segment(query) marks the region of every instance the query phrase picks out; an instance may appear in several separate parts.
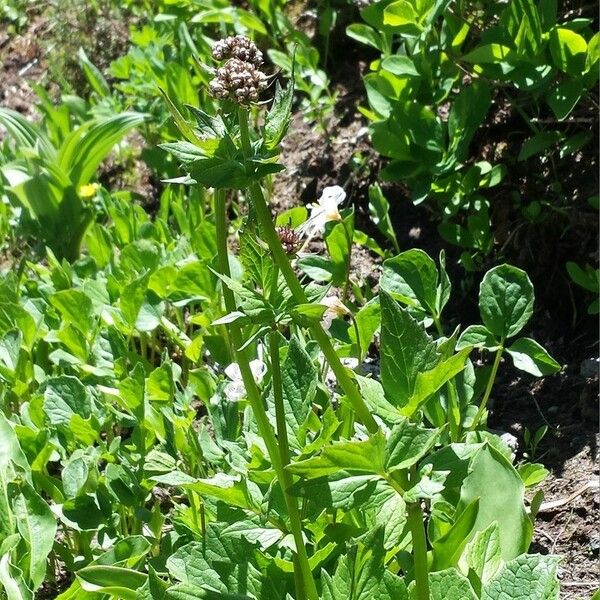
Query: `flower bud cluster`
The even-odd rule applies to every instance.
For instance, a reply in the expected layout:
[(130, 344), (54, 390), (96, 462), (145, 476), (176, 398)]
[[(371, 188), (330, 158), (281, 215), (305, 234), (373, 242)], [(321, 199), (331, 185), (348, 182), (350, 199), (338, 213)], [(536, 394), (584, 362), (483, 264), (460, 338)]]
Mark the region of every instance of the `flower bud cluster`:
[(234, 36), (217, 42), (213, 48), (213, 57), (217, 60), (227, 60), (224, 66), (217, 68), (216, 76), (210, 83), (209, 87), (211, 95), (222, 100), (228, 99), (241, 104), (245, 104), (258, 101), (261, 92), (268, 86), (267, 76), (257, 68), (262, 64), (263, 56), (254, 43), (244, 36)]
[(222, 61), (234, 58), (250, 63), (257, 67), (261, 65), (263, 61), (263, 54), (251, 40), (244, 36), (239, 35), (227, 37), (226, 39), (217, 41), (213, 47), (212, 52), (212, 57), (218, 61)]
[(300, 236), (295, 230), (288, 226), (276, 226), (276, 232), (281, 243), (283, 248), (287, 254), (295, 254), (299, 247), (300, 246), (301, 238)]

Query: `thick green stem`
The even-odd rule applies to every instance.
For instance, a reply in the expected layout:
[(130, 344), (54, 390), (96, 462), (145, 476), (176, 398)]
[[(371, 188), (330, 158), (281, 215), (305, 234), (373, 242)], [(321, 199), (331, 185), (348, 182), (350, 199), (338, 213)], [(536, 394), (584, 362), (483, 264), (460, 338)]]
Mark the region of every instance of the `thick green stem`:
[(468, 431), (474, 431), (479, 424), (485, 411), (494, 384), (501, 359), (504, 349), (504, 340), (503, 340), (497, 351), (496, 355), (483, 397), (475, 417)]
[(416, 600), (429, 600), (428, 564), (427, 563), (427, 546), (422, 509), (419, 502), (407, 503), (408, 522), (411, 532), (413, 548), (414, 569), (416, 589)]
[[(310, 567), (302, 536), (302, 525), (296, 501), (285, 492), (293, 483), (291, 476), (284, 468), (285, 464), (277, 438), (269, 421), (260, 394), (250, 367), (250, 360), (246, 349), (241, 350), (243, 343), (242, 332), (235, 322), (228, 325), (231, 340), (237, 363), (239, 367), (249, 403), (256, 421), (259, 433), (266, 445), (270, 460), (285, 498), (290, 522), (290, 526), (296, 545), (297, 559), (302, 575), (304, 590), (299, 590), (299, 599), (318, 600), (318, 595)], [(215, 204), (219, 271), (230, 278), (227, 244), (227, 225), (225, 195), (223, 190), (219, 189), (216, 192), (216, 200)], [(237, 309), (234, 294), (226, 285), (222, 286), (226, 310), (231, 313)]]
[[(302, 286), (293, 270), (276, 233), (272, 218), (261, 188), (257, 183), (252, 183), (249, 189), (250, 196), (261, 228), (261, 232), (270, 249), (274, 261), (284, 278), (297, 304), (303, 304), (308, 302)], [(370, 433), (378, 432), (379, 428), (364, 401), (357, 387), (340, 361), (327, 334), (319, 324), (315, 324), (310, 328), (312, 335), (319, 345), (339, 384), (350, 401), (355, 412)], [(240, 109), (239, 116), (241, 137), (244, 154), (249, 157), (251, 151), (248, 130), (248, 118), (247, 113), (244, 109)]]

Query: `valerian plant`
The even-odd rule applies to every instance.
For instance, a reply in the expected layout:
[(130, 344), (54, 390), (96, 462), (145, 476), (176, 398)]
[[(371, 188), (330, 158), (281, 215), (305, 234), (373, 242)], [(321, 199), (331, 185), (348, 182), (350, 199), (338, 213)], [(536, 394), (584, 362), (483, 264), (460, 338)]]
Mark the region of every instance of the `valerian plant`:
[[(439, 269), (426, 254), (415, 250), (386, 261), (379, 297), (355, 312), (330, 288), (299, 274), (303, 258), (295, 256), (303, 234), (313, 235), (316, 219), (335, 211), (330, 223), (344, 220), (334, 200), (317, 204), (305, 226), (274, 221), (262, 183), (265, 177), (282, 169), (276, 158), (290, 119), (293, 88), (275, 85), (274, 100), (263, 118), (257, 118), (270, 79), (262, 72), (262, 55), (250, 40), (239, 36), (217, 43), (212, 56), (219, 65), (209, 89), (222, 105), (215, 116), (190, 107), (197, 123), (191, 126), (166, 97), (184, 141), (164, 145), (185, 167), (184, 183), (212, 189), (217, 252), (213, 271), (222, 286), (222, 313), (211, 325), (225, 329), (232, 359), (206, 408), (208, 429), (198, 438), (202, 469), (190, 474), (183, 466), (153, 474), (150, 480), (179, 490), (188, 497), (189, 506), (181, 506), (172, 554), (164, 561), (155, 561), (147, 571), (91, 564), (77, 573), (84, 588), (118, 596), (125, 588), (136, 598), (236, 597), (318, 599), (416, 598), (558, 598), (557, 557), (528, 555), (539, 496), (528, 505), (524, 499), (531, 469), (515, 469), (510, 447), (484, 427), (484, 415), (503, 351), (510, 354), (518, 367), (537, 375), (555, 371), (559, 367), (535, 341), (523, 337), (507, 345), (532, 315), (533, 291), (525, 273), (508, 266), (496, 267), (483, 280), (480, 301), (483, 326), (445, 335), (441, 315), (451, 293), (442, 255)], [(239, 255), (230, 254), (227, 202), (237, 196), (247, 215), (238, 233)], [(481, 400), (479, 378), (469, 357), (474, 345), (497, 353)], [(380, 377), (364, 376), (360, 363), (374, 338), (380, 342)], [(347, 366), (352, 353), (360, 359), (354, 371)], [(350, 315), (357, 327), (342, 327)], [(120, 592), (114, 591), (114, 577), (120, 582)], [(434, 323), (436, 338), (426, 331)], [(330, 371), (336, 384), (328, 385)]]

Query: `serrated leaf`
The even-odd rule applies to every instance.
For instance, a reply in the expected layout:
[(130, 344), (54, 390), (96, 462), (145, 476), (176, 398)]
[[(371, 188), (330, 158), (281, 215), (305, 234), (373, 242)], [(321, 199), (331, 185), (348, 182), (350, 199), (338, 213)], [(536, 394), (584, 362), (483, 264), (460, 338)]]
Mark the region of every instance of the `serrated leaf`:
[(271, 150), (276, 148), (284, 137), (290, 122), (294, 88), (293, 84), (294, 78), (292, 69), (291, 78), (285, 90), (281, 88), (279, 82), (276, 83), (275, 95), (272, 105), (265, 118), (264, 138), (266, 149)]

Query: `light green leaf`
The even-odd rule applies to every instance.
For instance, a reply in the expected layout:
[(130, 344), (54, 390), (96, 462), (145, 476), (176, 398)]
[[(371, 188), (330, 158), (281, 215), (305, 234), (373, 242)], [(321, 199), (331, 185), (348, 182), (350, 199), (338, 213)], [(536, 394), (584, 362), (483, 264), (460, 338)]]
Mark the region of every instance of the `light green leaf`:
[(308, 479), (323, 477), (335, 473), (340, 470), (351, 471), (358, 471), (366, 473), (384, 473), (385, 439), (383, 433), (379, 432), (364, 441), (347, 441), (337, 442), (325, 447), (320, 455), (290, 464), (287, 468), (290, 472)]
[(492, 334), (502, 339), (516, 335), (528, 321), (533, 313), (534, 295), (533, 285), (526, 273), (522, 270), (504, 263), (492, 269), (486, 273), (480, 286), (479, 299), (479, 307), (483, 323)]
[[(287, 354), (281, 366), (281, 376), (285, 417), (288, 429), (295, 437), (310, 412), (316, 388), (317, 376), (317, 371), (310, 357), (302, 347), (296, 338), (292, 337), (288, 346)], [(269, 402), (273, 402), (271, 391)]]
[(560, 27), (556, 27), (551, 31), (549, 45), (551, 55), (555, 65), (563, 71), (575, 77), (580, 77), (584, 71), (587, 53), (587, 43), (583, 37), (570, 29)]
[(110, 595), (120, 600), (137, 600), (137, 595), (136, 590), (144, 585), (148, 576), (136, 570), (110, 565), (91, 565), (79, 570), (76, 574), (84, 590), (90, 592), (97, 592)]
[(464, 330), (457, 343), (456, 348), (460, 350), (461, 349), (470, 346), (478, 348), (484, 348), (490, 351), (495, 351), (498, 347), (498, 342), (490, 331), (483, 325), (471, 325)]
[(407, 419), (405, 419), (400, 423), (395, 425), (390, 434), (386, 444), (385, 468), (387, 472), (408, 468), (418, 462), (434, 445), (439, 435), (439, 431), (435, 429), (429, 429), (423, 428)]
[(50, 422), (54, 425), (68, 425), (74, 415), (78, 415), (85, 419), (90, 418), (92, 409), (91, 399), (84, 385), (76, 377), (65, 375), (48, 379), (44, 395), (44, 410)]
[(502, 600), (509, 598), (516, 600), (559, 600), (559, 583), (557, 577), (557, 569), (560, 558), (555, 556), (544, 556), (537, 554), (535, 555), (522, 555), (507, 563), (505, 567), (498, 573), (490, 583), (484, 586), (481, 600)]
[(78, 290), (70, 289), (60, 291), (54, 294), (50, 298), (50, 303), (58, 310), (65, 322), (72, 324), (85, 334), (91, 330), (93, 324), (92, 301), (86, 294)]
[(442, 571), (429, 573), (430, 595), (430, 600), (478, 600), (476, 595), (468, 579), (454, 569), (449, 569)]
[(382, 291), (380, 298), (382, 319), (381, 332), (381, 381), (388, 400), (397, 406), (405, 406), (413, 393), (418, 373), (431, 370), (439, 363), (439, 357), (435, 344), (418, 322), (397, 304), (388, 293)]
[(461, 566), (465, 572), (472, 571), (478, 578), (479, 587), (483, 584), (487, 584), (494, 576), (503, 563), (501, 555), (500, 544), (500, 533), (498, 524), (495, 520), (485, 530), (477, 532), (473, 538), (468, 544), (464, 552), (460, 562)]
[(441, 570), (450, 567), (455, 567), (460, 559), (461, 554), (469, 539), (476, 521), (479, 508), (479, 499), (476, 499), (463, 510), (452, 525), (444, 535), (434, 541), (432, 550), (433, 560), (431, 570)]
[(485, 530), (494, 520), (498, 522), (500, 533), (500, 543), (503, 560), (509, 560), (526, 551), (531, 541), (532, 533), (532, 526), (524, 507), (524, 485), (519, 475), (507, 459), (489, 444), (485, 444), (471, 461), (468, 475), (463, 482), (460, 493), (460, 499), (457, 509), (457, 515), (479, 497), (479, 510), (474, 528), (476, 530)]
[(57, 528), (55, 518), (49, 506), (29, 483), (23, 482), (20, 487), (20, 492), (13, 501), (13, 508), (17, 529), (27, 544), (29, 556), (27, 562), (29, 569), (29, 576), (33, 589), (37, 589), (45, 579), (47, 557), (52, 549)]
[(516, 368), (539, 377), (552, 374), (560, 371), (560, 364), (555, 361), (543, 347), (534, 340), (529, 338), (519, 338), (506, 350), (510, 355)]
[(418, 308), (430, 314), (437, 313), (436, 301), (438, 274), (436, 265), (432, 258), (425, 252), (419, 249), (411, 249), (384, 261), (381, 283), (381, 288), (387, 292), (393, 297), (404, 304)]

